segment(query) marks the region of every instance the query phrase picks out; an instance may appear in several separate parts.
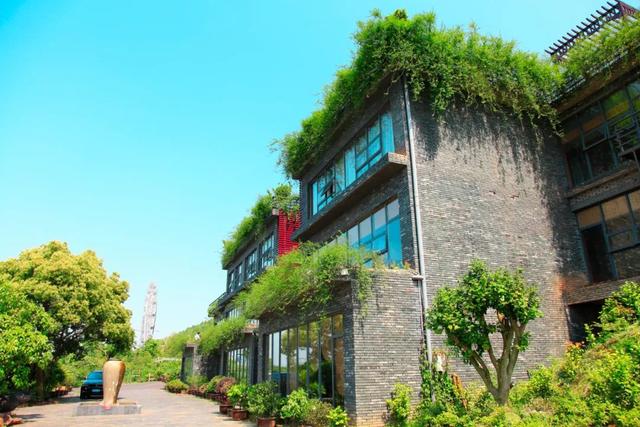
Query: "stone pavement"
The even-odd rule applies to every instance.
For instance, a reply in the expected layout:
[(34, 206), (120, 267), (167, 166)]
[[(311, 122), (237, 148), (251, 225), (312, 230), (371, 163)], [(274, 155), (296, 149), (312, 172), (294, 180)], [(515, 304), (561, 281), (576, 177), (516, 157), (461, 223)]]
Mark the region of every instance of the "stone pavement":
[(227, 427), (254, 426), (253, 422), (236, 422), (224, 415), (219, 414), (217, 403), (190, 395), (179, 395), (166, 392), (163, 388), (164, 384), (160, 382), (129, 384), (123, 385), (119, 397), (126, 400), (133, 400), (139, 402), (142, 406), (142, 413), (137, 415), (117, 415), (72, 417), (73, 409), (80, 401), (77, 388), (67, 396), (57, 399), (59, 403), (18, 408), (16, 414), (25, 420), (24, 426), (45, 427), (53, 427), (136, 426), (163, 426), (167, 427), (202, 426)]

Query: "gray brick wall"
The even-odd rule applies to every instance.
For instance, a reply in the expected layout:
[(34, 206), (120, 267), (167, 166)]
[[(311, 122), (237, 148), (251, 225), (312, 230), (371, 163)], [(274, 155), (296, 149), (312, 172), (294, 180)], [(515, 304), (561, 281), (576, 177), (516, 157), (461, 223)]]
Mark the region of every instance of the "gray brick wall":
[[(569, 283), (586, 282), (586, 269), (582, 255), (576, 220), (564, 195), (567, 185), (562, 153), (556, 139), (550, 134), (537, 134), (544, 140), (540, 142), (531, 128), (508, 116), (484, 113), (474, 108), (451, 108), (441, 120), (435, 120), (426, 104), (412, 103), (418, 150), (418, 171), (425, 250), (426, 282), (430, 300), (443, 284), (452, 284), (467, 270), (469, 262), (475, 258), (483, 259), (492, 267), (523, 268), (527, 279), (538, 286), (542, 301), (543, 318), (535, 321), (528, 327), (533, 336), (529, 350), (522, 354), (517, 369), (519, 376), (524, 376), (525, 371), (561, 354), (568, 339), (568, 327), (562, 289)], [(467, 381), (478, 378), (472, 368), (455, 361), (454, 367)], [(443, 347), (443, 338), (435, 336), (434, 348)]]

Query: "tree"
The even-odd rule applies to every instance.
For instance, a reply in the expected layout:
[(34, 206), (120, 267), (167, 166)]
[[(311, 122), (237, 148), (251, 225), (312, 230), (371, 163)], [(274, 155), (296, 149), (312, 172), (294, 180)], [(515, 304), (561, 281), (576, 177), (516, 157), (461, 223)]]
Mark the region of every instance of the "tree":
[[(527, 285), (521, 270), (511, 273), (502, 268), (491, 272), (484, 262), (476, 260), (471, 263), (468, 273), (460, 279), (457, 287), (444, 287), (439, 290), (432, 307), (427, 313), (427, 325), (437, 333), (446, 333), (446, 342), (465, 362), (473, 366), (498, 404), (503, 405), (507, 403), (513, 374), (519, 353), (527, 348), (529, 335), (525, 330), (528, 323), (542, 314), (539, 308), (539, 299), (535, 287)], [(493, 341), (498, 342), (501, 337), (502, 348), (500, 356), (495, 350)], [(485, 357), (485, 351), (495, 372), (495, 383)]]
[(40, 306), (29, 301), (10, 283), (0, 280), (0, 396), (14, 390), (25, 390), (33, 384), (31, 372), (34, 365), (44, 369), (51, 361), (53, 349), (47, 338), (47, 334), (52, 331), (54, 324), (52, 320)]
[[(91, 342), (102, 342), (108, 345), (110, 354), (130, 349), (133, 342), (133, 331), (130, 325), (131, 312), (122, 305), (128, 296), (128, 283), (121, 280), (116, 273), (108, 275), (95, 253), (89, 250), (79, 255), (72, 254), (65, 243), (53, 241), (37, 248), (24, 251), (18, 257), (0, 263), (0, 278), (13, 282), (16, 290), (31, 302), (40, 306), (52, 320), (53, 326), (46, 334), (53, 351), (52, 356), (54, 362), (64, 355), (71, 354), (81, 355)], [(46, 372), (37, 372), (39, 388), (38, 392), (42, 396)]]

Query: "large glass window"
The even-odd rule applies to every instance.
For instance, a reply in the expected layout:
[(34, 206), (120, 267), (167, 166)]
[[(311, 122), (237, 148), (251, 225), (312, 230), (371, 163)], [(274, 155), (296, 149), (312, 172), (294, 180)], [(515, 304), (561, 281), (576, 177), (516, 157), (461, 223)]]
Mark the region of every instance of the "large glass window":
[(578, 185), (611, 171), (619, 162), (618, 153), (640, 143), (640, 127), (639, 123), (640, 105), (639, 99), (640, 81), (636, 81), (625, 88), (617, 91), (600, 101), (595, 102), (580, 113), (567, 120), (564, 125), (567, 161), (573, 184)]
[(225, 375), (232, 377), (241, 382), (248, 382), (249, 362), (249, 352), (247, 347), (231, 350), (226, 352), (226, 364)]
[[(397, 199), (384, 206), (349, 229), (346, 234), (346, 239), (349, 245), (356, 247), (363, 247), (369, 250), (375, 251), (381, 255), (387, 265), (402, 265), (402, 247), (400, 231), (399, 203)], [(338, 241), (345, 236), (341, 235), (337, 239)]]
[(577, 216), (581, 231), (585, 253), (592, 280), (598, 282), (615, 279), (622, 279), (640, 275), (640, 189), (636, 191), (611, 199), (603, 203), (578, 212)]
[(261, 269), (264, 269), (269, 266), (273, 265), (274, 261), (274, 236), (272, 232), (261, 244), (260, 247), (260, 257)]
[(394, 151), (392, 122), (390, 113), (386, 112), (381, 115), (367, 128), (342, 152), (336, 158), (331, 165), (317, 176), (310, 186), (310, 194), (312, 213), (315, 214), (331, 202), (335, 196), (339, 194), (351, 185), (356, 179), (362, 175), (373, 165), (380, 160), (385, 153)]
[(324, 319), (281, 331), (265, 336), (267, 342), (265, 380), (269, 379), (279, 384), (281, 394), (287, 394), (299, 387), (303, 387), (308, 391), (310, 396), (322, 398), (335, 404), (342, 404), (344, 399), (344, 390), (345, 376), (344, 361), (343, 316), (339, 314)]
[(246, 273), (246, 278), (247, 280), (251, 280), (256, 276), (257, 272), (257, 250), (253, 250), (246, 259), (245, 263), (246, 265), (245, 269)]

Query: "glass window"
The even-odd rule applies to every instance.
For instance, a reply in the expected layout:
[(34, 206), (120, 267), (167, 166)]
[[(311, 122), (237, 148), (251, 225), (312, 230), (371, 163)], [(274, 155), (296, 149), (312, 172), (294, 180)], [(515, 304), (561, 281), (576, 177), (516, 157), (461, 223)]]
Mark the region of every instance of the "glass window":
[(311, 210), (314, 215), (326, 206), (339, 194), (351, 185), (373, 165), (381, 159), (383, 154), (394, 151), (392, 122), (390, 113), (386, 112), (378, 117), (368, 128), (364, 129), (346, 149), (337, 155), (335, 160), (323, 171), (316, 178), (309, 187), (309, 191), (311, 202)]
[(251, 280), (256, 276), (257, 272), (257, 249), (253, 251), (252, 251), (246, 259), (246, 268), (245, 266), (246, 276), (247, 280)]
[(625, 90), (619, 90), (606, 98), (603, 102), (604, 110), (607, 118), (612, 118), (624, 113), (627, 113), (629, 109), (629, 104)]
[(275, 256), (274, 255), (274, 236), (272, 232), (261, 244), (260, 247), (260, 258), (261, 268), (264, 269), (271, 265), (273, 265)]
[(402, 250), (399, 215), (399, 203), (397, 199), (381, 208), (372, 215), (364, 219), (358, 224), (349, 229), (347, 233), (347, 238), (348, 244), (354, 247), (359, 246), (368, 249), (374, 250), (381, 255), (387, 265), (402, 265)]
[(640, 81), (633, 83), (590, 105), (582, 112), (569, 118), (563, 123), (564, 131), (563, 142), (570, 142), (566, 147), (567, 162), (573, 185), (578, 185), (603, 175), (615, 168), (619, 162), (618, 153), (627, 150), (640, 143), (640, 94)]
[(267, 377), (279, 384), (281, 392), (284, 396), (299, 387), (305, 387), (311, 397), (322, 398), (335, 404), (342, 404), (344, 397), (344, 330), (342, 313), (321, 320), (271, 334), (267, 338), (265, 357), (265, 364), (272, 367), (266, 370)]
[(587, 263), (593, 281), (598, 282), (607, 280), (628, 278), (635, 274), (636, 266), (640, 265), (640, 251), (636, 248), (640, 245), (639, 228), (639, 222), (637, 216), (640, 195), (640, 191), (636, 191), (614, 198), (603, 203), (578, 212), (577, 217), (581, 231)]

